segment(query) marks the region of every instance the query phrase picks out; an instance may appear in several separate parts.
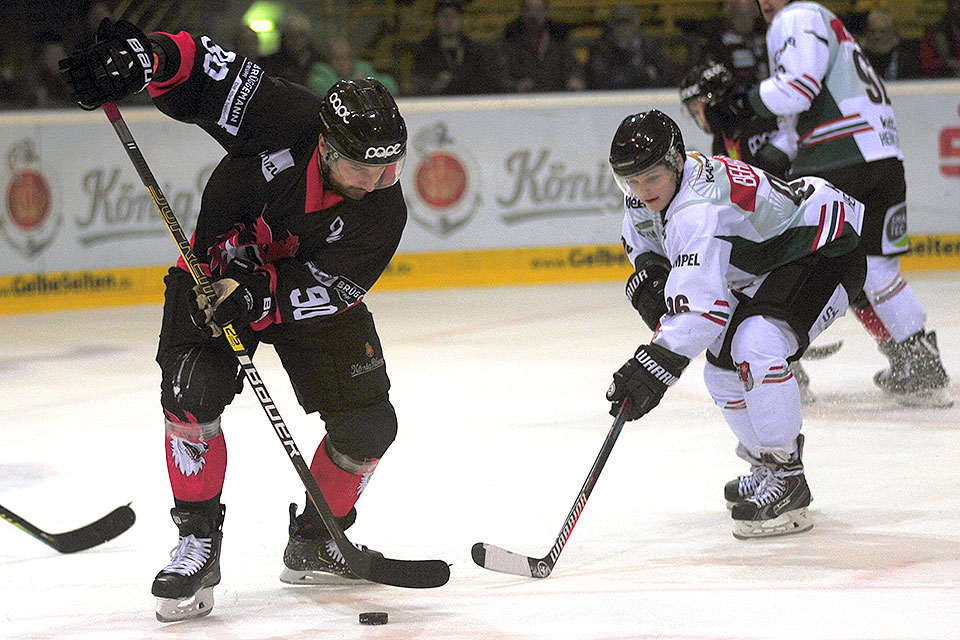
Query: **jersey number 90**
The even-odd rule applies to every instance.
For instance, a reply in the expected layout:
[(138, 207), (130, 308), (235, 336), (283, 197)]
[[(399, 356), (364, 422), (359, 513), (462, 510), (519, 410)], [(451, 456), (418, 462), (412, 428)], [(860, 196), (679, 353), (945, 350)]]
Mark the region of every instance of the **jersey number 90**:
[(228, 65), (236, 59), (236, 53), (225, 50), (214, 42), (207, 36), (201, 36), (201, 43), (207, 51), (204, 57), (203, 64), (204, 71), (208, 76), (217, 81), (223, 80), (227, 75), (229, 70)]

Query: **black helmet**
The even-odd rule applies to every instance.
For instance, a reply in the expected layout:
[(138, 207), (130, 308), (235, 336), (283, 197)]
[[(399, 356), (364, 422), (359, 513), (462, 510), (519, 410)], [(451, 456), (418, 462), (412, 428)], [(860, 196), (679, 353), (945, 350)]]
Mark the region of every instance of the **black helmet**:
[(697, 97), (703, 97), (709, 104), (713, 104), (722, 99), (735, 89), (735, 83), (733, 73), (724, 63), (716, 62), (707, 59), (690, 70), (681, 83), (680, 92), (680, 98), (685, 103)]
[(681, 132), (677, 124), (665, 114), (658, 110), (652, 110), (629, 116), (623, 120), (613, 138), (609, 160), (618, 184), (625, 194), (631, 194), (625, 180), (660, 164), (665, 164), (674, 170), (679, 177), (682, 173), (685, 151)]
[[(724, 130), (722, 123), (718, 122), (714, 116), (715, 108), (728, 102), (737, 90), (732, 71), (723, 63), (715, 62), (708, 59), (690, 70), (681, 83), (680, 92), (680, 98), (688, 112), (699, 127), (707, 133), (715, 134)], [(693, 107), (693, 101), (700, 97), (706, 109), (697, 109)]]
[(327, 91), (319, 110), (321, 129), (327, 148), (324, 159), (330, 167), (341, 157), (358, 164), (385, 168), (384, 174), (376, 188), (384, 188), (394, 185), (399, 178), (406, 155), (407, 133), (405, 123), (391, 94), (378, 80), (369, 77), (357, 80), (340, 80)]

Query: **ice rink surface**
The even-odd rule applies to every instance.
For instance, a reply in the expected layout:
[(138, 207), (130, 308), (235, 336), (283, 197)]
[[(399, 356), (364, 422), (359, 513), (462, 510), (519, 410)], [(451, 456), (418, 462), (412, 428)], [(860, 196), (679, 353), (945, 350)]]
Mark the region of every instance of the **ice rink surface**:
[[(374, 293), (367, 296), (383, 341), (401, 432), (361, 499), (351, 538), (397, 558), (442, 558), (453, 565), (448, 586), (420, 591), (366, 584), (348, 588), (294, 587), (278, 582), (287, 531), (287, 503), (304, 500), (299, 480), (249, 388), (229, 406), (222, 420), (229, 450), (221, 585), (210, 617), (171, 625), (157, 623), (149, 585), (177, 540), (164, 458), (158, 368), (153, 362), (160, 306), (0, 317), (0, 503), (50, 532), (73, 530), (130, 501), (138, 516), (133, 528), (115, 540), (76, 555), (60, 555), (6, 523), (0, 523), (0, 637), (22, 639), (420, 639), (549, 639), (808, 640), (815, 639), (908, 640), (960, 638), (960, 406), (945, 410), (905, 409), (880, 396), (870, 378), (884, 364), (871, 339), (848, 314), (820, 342), (845, 341), (837, 356), (806, 364), (818, 402), (805, 410), (806, 474), (814, 496), (812, 532), (773, 540), (736, 541), (721, 493), (724, 483), (747, 468), (733, 453), (735, 441), (704, 388), (700, 356), (650, 415), (626, 426), (552, 576), (541, 581), (493, 573), (473, 565), (469, 548), (480, 540), (539, 557), (551, 546), (612, 422), (602, 397), (612, 374), (650, 334), (625, 301), (620, 283)], [(954, 274), (915, 274), (909, 279), (927, 305), (950, 375), (960, 381), (960, 278)], [(324, 433), (319, 418), (304, 416), (271, 348), (264, 347), (254, 360), (307, 459)], [(388, 611), (388, 626), (360, 626), (359, 612)]]

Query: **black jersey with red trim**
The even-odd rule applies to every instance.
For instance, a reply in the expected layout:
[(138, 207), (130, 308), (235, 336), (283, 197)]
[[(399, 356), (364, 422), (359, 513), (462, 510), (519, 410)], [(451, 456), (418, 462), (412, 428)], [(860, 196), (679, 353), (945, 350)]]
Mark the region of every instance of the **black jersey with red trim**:
[(789, 159), (775, 147), (769, 147), (778, 133), (778, 123), (776, 118), (765, 118), (753, 117), (743, 122), (733, 131), (723, 133), (714, 136), (712, 144), (712, 156), (723, 155), (759, 167), (782, 178), (789, 166)]
[(210, 134), (227, 152), (213, 172), (204, 189), (193, 244), (194, 252), (214, 278), (222, 274), (231, 260), (239, 257), (260, 265), (256, 268), (269, 274), (276, 303), (270, 314), (251, 326), (260, 330), (271, 324), (323, 319), (357, 304), (383, 273), (398, 246), (408, 216), (400, 184), (371, 192), (358, 201), (343, 197), (324, 184), (318, 156), (320, 98), (298, 85), (267, 75), (253, 62), (214, 43), (210, 38), (181, 32), (175, 35), (156, 33), (149, 37), (162, 48), (164, 69), (147, 88), (159, 110), (180, 121), (196, 124)]

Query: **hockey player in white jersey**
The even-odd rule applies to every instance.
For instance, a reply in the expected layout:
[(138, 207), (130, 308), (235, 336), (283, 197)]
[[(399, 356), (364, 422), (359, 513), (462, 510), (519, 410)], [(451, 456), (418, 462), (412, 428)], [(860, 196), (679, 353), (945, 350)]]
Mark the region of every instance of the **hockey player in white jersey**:
[(864, 291), (851, 302), (858, 318), (890, 361), (890, 367), (874, 375), (874, 382), (902, 404), (937, 407), (953, 405), (947, 390), (949, 379), (942, 364), (935, 333), (926, 331), (926, 312), (920, 300), (901, 275), (898, 256), (908, 251), (906, 186), (896, 120), (887, 89), (839, 18), (818, 3), (783, 0), (759, 0), (760, 9), (769, 26), (766, 38), (772, 76), (753, 87), (746, 99), (730, 107), (736, 115), (778, 116), (787, 141), (791, 176), (819, 175), (866, 205), (861, 245), (867, 256), (868, 269)]
[(622, 234), (625, 251), (637, 270), (632, 292), (633, 302), (655, 333), (615, 374), (607, 395), (615, 411), (626, 397), (626, 419), (635, 420), (654, 408), (693, 358), (706, 349), (704, 376), (707, 388), (739, 442), (736, 453), (751, 464), (750, 473), (726, 484), (725, 497), (732, 504), (733, 534), (740, 539), (802, 532), (814, 526), (806, 511), (811, 499), (802, 464), (801, 403), (797, 382), (787, 364), (801, 357), (810, 342), (846, 311), (850, 298), (862, 289), (866, 262), (858, 247), (864, 205), (820, 178), (804, 178), (788, 183), (742, 161), (685, 152), (680, 128), (666, 114), (653, 110), (626, 117), (613, 138), (610, 160), (616, 180), (626, 197)]

